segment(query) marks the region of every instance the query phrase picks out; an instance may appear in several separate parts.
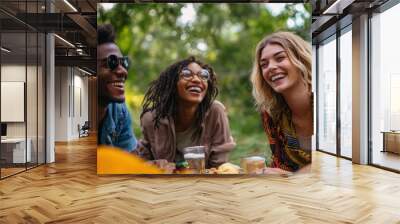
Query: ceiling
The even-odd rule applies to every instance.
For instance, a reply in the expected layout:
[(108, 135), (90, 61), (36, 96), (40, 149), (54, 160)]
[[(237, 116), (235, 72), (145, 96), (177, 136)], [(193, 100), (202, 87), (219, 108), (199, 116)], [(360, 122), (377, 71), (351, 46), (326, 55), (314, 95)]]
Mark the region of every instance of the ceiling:
[(37, 55), (35, 51), (40, 51), (44, 46), (44, 44), (38, 43), (37, 39), (41, 40), (44, 38), (37, 38), (37, 33), (50, 32), (59, 35), (55, 39), (55, 60), (56, 66), (68, 65), (69, 66), (78, 66), (95, 73), (96, 69), (96, 49), (97, 45), (96, 40), (97, 28), (96, 7), (97, 1), (89, 0), (4, 0), (0, 0), (0, 25), (2, 32), (2, 45), (11, 50), (6, 57), (2, 57), (3, 62), (5, 60), (17, 62), (25, 59), (25, 56), (31, 57)]
[(311, 30), (314, 44), (330, 36), (335, 33), (338, 29), (342, 29), (351, 23), (353, 18), (358, 16), (369, 11), (372, 11), (389, 1), (387, 0), (321, 0), (312, 0), (311, 2), (313, 10), (312, 13), (312, 21)]

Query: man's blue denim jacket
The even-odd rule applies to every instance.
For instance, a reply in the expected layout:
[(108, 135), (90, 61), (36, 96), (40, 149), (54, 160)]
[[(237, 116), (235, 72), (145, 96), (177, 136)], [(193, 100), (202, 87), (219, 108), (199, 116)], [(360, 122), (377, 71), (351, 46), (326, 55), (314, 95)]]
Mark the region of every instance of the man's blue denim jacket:
[(103, 120), (100, 128), (99, 139), (99, 144), (109, 145), (117, 147), (130, 152), (136, 150), (137, 141), (134, 135), (133, 131), (131, 127), (131, 117), (125, 103), (110, 103), (107, 107), (106, 114)]

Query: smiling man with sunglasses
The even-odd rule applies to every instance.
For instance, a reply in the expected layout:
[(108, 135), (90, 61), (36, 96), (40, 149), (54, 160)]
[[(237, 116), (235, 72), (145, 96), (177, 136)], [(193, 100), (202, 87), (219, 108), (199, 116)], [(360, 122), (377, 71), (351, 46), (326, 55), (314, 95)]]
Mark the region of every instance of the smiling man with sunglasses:
[(137, 142), (132, 130), (131, 123), (131, 118), (129, 113), (125, 104), (125, 84), (128, 74), (129, 62), (128, 57), (122, 55), (121, 51), (115, 42), (115, 36), (113, 27), (109, 24), (98, 26), (97, 68), (98, 77), (99, 121), (100, 121), (99, 125), (98, 144), (111, 145), (125, 150), (131, 152), (135, 151)]

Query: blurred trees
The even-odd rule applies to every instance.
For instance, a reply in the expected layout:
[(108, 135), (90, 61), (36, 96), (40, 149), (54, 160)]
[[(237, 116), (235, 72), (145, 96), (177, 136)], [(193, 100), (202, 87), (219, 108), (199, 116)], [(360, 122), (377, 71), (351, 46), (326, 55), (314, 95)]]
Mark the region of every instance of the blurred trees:
[(127, 84), (127, 101), (132, 110), (136, 121), (135, 132), (140, 138), (140, 132), (137, 125), (141, 101), (149, 83), (153, 80), (169, 65), (190, 55), (194, 55), (213, 67), (217, 74), (220, 93), (218, 99), (225, 104), (228, 110), (233, 135), (238, 144), (233, 160), (237, 161), (240, 156), (253, 153), (258, 154), (267, 148), (266, 138), (262, 128), (259, 116), (255, 109), (251, 91), (251, 84), (249, 80), (253, 62), (255, 48), (258, 42), (269, 33), (281, 30), (292, 31), (310, 42), (311, 4), (285, 4), (283, 9), (278, 15), (274, 15), (267, 7), (268, 3), (202, 4), (173, 3), (153, 4), (117, 4), (110, 10), (98, 9), (98, 24), (107, 23), (113, 24), (117, 32), (117, 43), (120, 47), (123, 54), (129, 56), (132, 61)]

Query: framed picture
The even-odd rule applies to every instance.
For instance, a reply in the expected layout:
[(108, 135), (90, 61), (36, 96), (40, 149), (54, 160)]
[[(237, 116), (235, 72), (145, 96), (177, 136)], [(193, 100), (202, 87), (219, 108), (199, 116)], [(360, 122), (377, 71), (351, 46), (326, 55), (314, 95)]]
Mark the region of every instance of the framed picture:
[[(168, 3), (126, 4), (104, 3), (98, 5), (98, 61), (99, 105), (98, 174), (105, 174), (213, 174), (253, 174), (292, 173), (307, 167), (311, 162), (312, 110), (311, 75), (311, 44), (310, 27), (311, 4), (245, 3)], [(298, 108), (292, 108), (294, 96), (298, 96), (306, 111), (300, 119), (304, 127), (297, 126), (298, 118), (292, 116)]]

